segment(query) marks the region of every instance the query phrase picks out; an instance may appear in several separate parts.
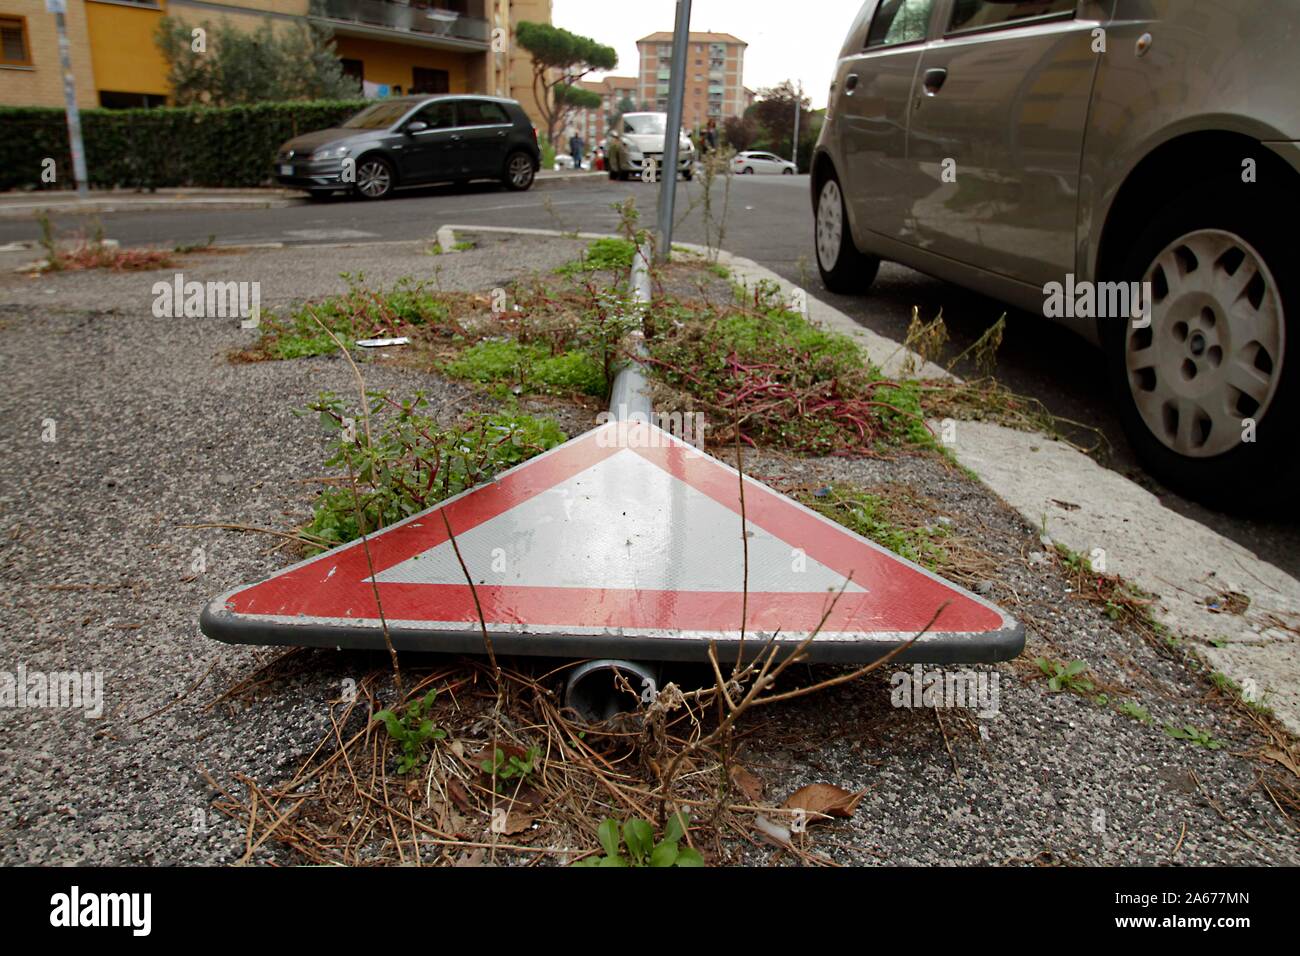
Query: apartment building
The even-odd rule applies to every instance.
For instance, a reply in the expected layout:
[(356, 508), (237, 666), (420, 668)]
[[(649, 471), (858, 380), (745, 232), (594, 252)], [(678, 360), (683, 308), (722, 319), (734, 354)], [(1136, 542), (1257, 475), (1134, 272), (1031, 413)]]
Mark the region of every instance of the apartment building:
[[(533, 99), (530, 57), (514, 43), (514, 28), (520, 21), (551, 22), (551, 0), (448, 0), (401, 2), (394, 0), (67, 0), (67, 21), (75, 86), (81, 107), (161, 106), (169, 95), (166, 66), (153, 37), (164, 14), (195, 25), (223, 20), (252, 29), (269, 19), (273, 25), (306, 18), (331, 28), (344, 71), (360, 80), (368, 97), (416, 92), (482, 92), (516, 97), (536, 122), (539, 116)], [(0, 0), (0, 105), (63, 105), (63, 91), (54, 16), (45, 10), (45, 0)]]
[(633, 103), (633, 110), (640, 109), (637, 93), (638, 81), (636, 77), (607, 76), (595, 81), (580, 81), (578, 85), (584, 89), (601, 96), (601, 104), (598, 108), (577, 110), (570, 115), (563, 138), (566, 149), (569, 135), (575, 130), (588, 146), (594, 146), (605, 138), (614, 118), (621, 112), (619, 105), (625, 98)]
[[(729, 117), (742, 115), (747, 104), (743, 82), (745, 42), (727, 33), (693, 32), (689, 34), (683, 106), (683, 125), (689, 129), (704, 126), (710, 118), (720, 122)], [(641, 38), (637, 43), (640, 59), (637, 102), (652, 110), (666, 111), (672, 60), (672, 33), (660, 32)]]

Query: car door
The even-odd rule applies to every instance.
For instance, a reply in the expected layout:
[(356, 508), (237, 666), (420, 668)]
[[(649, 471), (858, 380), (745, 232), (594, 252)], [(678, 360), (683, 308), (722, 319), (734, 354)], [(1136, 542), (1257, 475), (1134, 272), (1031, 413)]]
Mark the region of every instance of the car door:
[(1081, 0), (945, 0), (941, 40), (927, 45), (922, 54), (911, 113), (909, 139), (910, 162), (929, 185), (913, 207), (918, 244), (926, 250), (1038, 286), (1074, 271), (1080, 160), (1092, 88), (1100, 54), (1097, 33), (1106, 4)]
[(757, 171), (760, 173), (769, 175), (776, 174), (780, 174), (781, 170), (780, 160), (772, 154), (765, 153), (761, 155), (761, 167)]
[(939, 0), (882, 0), (875, 7), (858, 51), (841, 59), (833, 89), (835, 120), (840, 126), (845, 201), (851, 205), (855, 228), (898, 240), (908, 240), (911, 200), (924, 189), (907, 165), (907, 131), (913, 82), (925, 43), (931, 33)]
[[(427, 104), (411, 116), (403, 125), (400, 139), (392, 148), (399, 157), (400, 174), (403, 182), (409, 184), (434, 181), (453, 177), (459, 144), (455, 140), (456, 115), (454, 101), (440, 100)], [(426, 128), (416, 131), (410, 130), (411, 123), (424, 123)]]
[(459, 100), (458, 104), (459, 170), (463, 177), (499, 177), (503, 172), (513, 124), (509, 115), (501, 104), (487, 100)]

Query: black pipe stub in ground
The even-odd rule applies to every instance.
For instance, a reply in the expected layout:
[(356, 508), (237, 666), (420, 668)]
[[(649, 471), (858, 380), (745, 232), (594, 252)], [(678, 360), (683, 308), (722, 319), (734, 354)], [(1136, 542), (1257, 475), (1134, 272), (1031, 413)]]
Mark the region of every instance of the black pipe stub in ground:
[(584, 662), (573, 669), (568, 678), (565, 689), (565, 705), (582, 720), (590, 724), (602, 723), (621, 713), (635, 712), (642, 703), (654, 699), (659, 687), (659, 665), (652, 663), (605, 659)]

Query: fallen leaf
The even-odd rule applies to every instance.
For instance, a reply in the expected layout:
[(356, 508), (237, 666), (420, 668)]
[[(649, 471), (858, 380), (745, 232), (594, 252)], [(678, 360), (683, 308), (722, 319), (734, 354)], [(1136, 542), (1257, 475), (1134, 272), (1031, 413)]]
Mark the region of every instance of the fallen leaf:
[(756, 803), (762, 799), (764, 791), (764, 783), (760, 778), (742, 766), (737, 764), (732, 769), (732, 781), (751, 803)]
[(475, 848), (473, 850), (463, 853), (454, 861), (453, 866), (458, 867), (482, 867), (485, 855), (484, 848)]
[(447, 791), (454, 804), (461, 810), (466, 812), (470, 812), (471, 808), (469, 793), (465, 785), (457, 778), (453, 777), (448, 782), (447, 787)]
[[(788, 797), (782, 807), (787, 810), (802, 809), (812, 814), (847, 818), (852, 815), (858, 804), (869, 788), (852, 793), (834, 785), (824, 784), (813, 784), (799, 789)], [(814, 817), (808, 822), (816, 822)]]
[(503, 831), (504, 835), (514, 835), (523, 832), (531, 827), (534, 822), (534, 817), (526, 813), (511, 811), (507, 815)]
[(1300, 777), (1300, 768), (1290, 754), (1278, 748), (1269, 746), (1262, 749), (1261, 754), (1265, 758), (1277, 763), (1291, 771), (1295, 776)]

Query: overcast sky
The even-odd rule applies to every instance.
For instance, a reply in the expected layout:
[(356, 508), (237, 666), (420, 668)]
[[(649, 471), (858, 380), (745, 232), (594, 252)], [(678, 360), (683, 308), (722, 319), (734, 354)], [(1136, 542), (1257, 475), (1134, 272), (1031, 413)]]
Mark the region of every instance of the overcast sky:
[[(791, 0), (694, 0), (691, 22), (692, 31), (730, 33), (747, 42), (744, 83), (754, 91), (789, 79), (801, 82), (815, 109), (824, 106), (837, 54), (862, 0), (806, 0), (802, 4)], [(553, 22), (557, 25), (615, 47), (619, 55), (618, 75), (635, 75), (639, 64), (635, 40), (653, 32), (674, 30), (675, 0), (553, 0)]]

